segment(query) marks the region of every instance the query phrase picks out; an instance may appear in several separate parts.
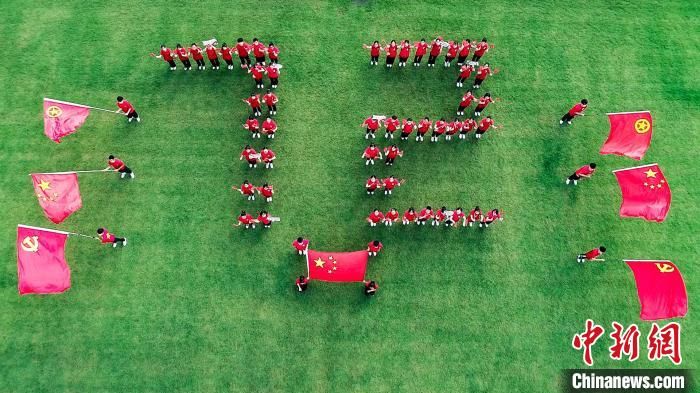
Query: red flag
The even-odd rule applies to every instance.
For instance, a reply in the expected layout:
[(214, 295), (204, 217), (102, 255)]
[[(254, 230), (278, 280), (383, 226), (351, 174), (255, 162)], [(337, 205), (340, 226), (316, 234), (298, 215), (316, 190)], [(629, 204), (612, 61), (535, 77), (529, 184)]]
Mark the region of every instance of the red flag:
[(666, 179), (657, 164), (651, 164), (642, 166), (613, 171), (619, 184), (622, 194), (622, 201), (620, 209), (620, 217), (640, 217), (650, 221), (664, 222), (670, 208), (671, 198), (671, 191)]
[(688, 302), (686, 289), (682, 275), (676, 266), (671, 261), (639, 260), (624, 260), (633, 272), (636, 283), (638, 295), (641, 305), (641, 311), (640, 318), (646, 321), (686, 316), (688, 309)]
[(60, 101), (44, 98), (44, 131), (47, 137), (58, 143), (61, 143), (61, 138), (74, 132), (83, 124), (90, 112), (90, 107), (78, 104)]
[(608, 119), (610, 122), (610, 134), (608, 138), (600, 149), (600, 154), (615, 154), (641, 160), (649, 147), (651, 140), (652, 125), (650, 112), (646, 111), (642, 112), (608, 113)]
[(340, 252), (336, 253), (330, 252), (321, 252), (308, 249), (307, 258), (308, 278), (322, 281), (343, 282), (356, 282), (364, 280), (368, 258), (368, 254), (365, 250), (352, 252)]
[(65, 243), (69, 233), (40, 228), (18, 225), (17, 236), (18, 289), (20, 294), (53, 294), (63, 292), (70, 288), (70, 270), (66, 262), (64, 253)]
[(73, 172), (66, 173), (42, 174), (31, 174), (35, 192), (47, 218), (57, 224), (63, 221), (74, 212), (82, 207), (82, 202), (78, 184), (77, 174)]

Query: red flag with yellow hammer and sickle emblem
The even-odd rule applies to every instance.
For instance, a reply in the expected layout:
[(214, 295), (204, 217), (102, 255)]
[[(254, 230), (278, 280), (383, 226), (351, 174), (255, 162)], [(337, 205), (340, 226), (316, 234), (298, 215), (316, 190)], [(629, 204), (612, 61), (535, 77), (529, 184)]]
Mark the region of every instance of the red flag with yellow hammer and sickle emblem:
[(46, 136), (57, 143), (61, 143), (61, 138), (74, 132), (83, 124), (90, 113), (90, 107), (84, 105), (44, 98), (44, 131)]
[(358, 282), (364, 280), (368, 258), (368, 254), (366, 250), (351, 252), (322, 252), (308, 249), (307, 260), (308, 276), (309, 280), (315, 280), (335, 282)]
[(18, 289), (20, 294), (53, 294), (63, 292), (70, 288), (70, 281), (71, 273), (65, 258), (65, 244), (69, 233), (49, 229), (18, 225), (17, 236)]
[(639, 112), (609, 113), (608, 117), (610, 124), (610, 131), (608, 137), (600, 151), (601, 154), (610, 154), (623, 155), (634, 159), (639, 160), (643, 157), (651, 142), (653, 125), (652, 122), (652, 117), (649, 111), (643, 111)]
[(77, 174), (73, 172), (65, 173), (41, 174), (31, 174), (35, 193), (38, 199), (39, 203), (48, 219), (57, 224), (63, 221), (74, 212), (78, 210), (82, 207), (82, 202), (78, 184)]
[(672, 262), (665, 260), (624, 260), (633, 272), (636, 283), (639, 300), (641, 304), (640, 319), (647, 321), (672, 318), (686, 316), (688, 309), (688, 299), (684, 280), (679, 270)]
[(671, 199), (671, 191), (668, 183), (663, 173), (657, 164), (651, 164), (642, 166), (617, 170), (612, 172), (615, 174), (622, 193), (622, 201), (619, 213), (621, 217), (639, 217), (649, 221), (663, 222), (665, 219), (670, 209)]

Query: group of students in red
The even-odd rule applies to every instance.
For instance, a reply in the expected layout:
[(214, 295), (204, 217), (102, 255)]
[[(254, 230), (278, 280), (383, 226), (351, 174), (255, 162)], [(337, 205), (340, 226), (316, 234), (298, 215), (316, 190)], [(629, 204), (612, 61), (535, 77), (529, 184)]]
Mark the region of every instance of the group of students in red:
[(365, 188), (368, 195), (374, 195), (375, 191), (383, 189), (384, 191), (384, 195), (391, 195), (393, 190), (398, 187), (405, 183), (405, 179), (399, 179), (392, 175), (388, 177), (383, 179), (379, 178), (375, 175), (371, 175), (367, 180), (365, 184)]
[(206, 70), (206, 65), (204, 59), (205, 54), (209, 61), (213, 70), (218, 70), (220, 66), (219, 55), (224, 61), (230, 71), (234, 68), (233, 56), (237, 55), (241, 64), (241, 68), (249, 68), (251, 65), (250, 53), (255, 58), (256, 64), (265, 64), (267, 58), (271, 64), (278, 64), (279, 56), (279, 48), (274, 43), (270, 42), (267, 46), (254, 37), (252, 43), (248, 43), (242, 38), (238, 38), (235, 46), (230, 47), (224, 42), (219, 49), (215, 40), (211, 40), (206, 42), (203, 49), (194, 42), (188, 47), (184, 47), (178, 42), (174, 50), (162, 44), (158, 55), (151, 53), (151, 56), (164, 60), (172, 71), (178, 69), (174, 58), (178, 58), (182, 63), (185, 70), (187, 71), (191, 70), (192, 66), (190, 58), (196, 62), (198, 70)]
[(366, 165), (374, 165), (376, 160), (380, 160), (384, 158), (385, 165), (389, 166), (393, 166), (396, 159), (403, 156), (403, 151), (399, 149), (397, 145), (395, 144), (386, 147), (382, 150), (376, 145), (372, 142), (364, 151), (360, 158), (365, 159)]
[[(430, 133), (430, 142), (438, 142), (444, 136), (444, 141), (450, 141), (455, 137), (460, 140), (465, 140), (470, 132), (474, 131), (475, 137), (480, 140), (484, 134), (491, 129), (501, 128), (503, 125), (497, 125), (491, 116), (487, 116), (477, 122), (475, 118), (479, 116), (489, 103), (494, 102), (488, 92), (479, 100), (474, 117), (461, 120), (456, 116), (452, 121), (448, 121), (443, 117), (433, 123), (430, 118), (426, 116), (418, 122), (409, 117), (401, 120), (394, 114), (390, 117), (378, 116), (372, 116), (366, 119), (361, 126), (365, 128), (365, 139), (375, 139), (377, 131), (383, 126), (385, 130), (384, 135), (386, 139), (394, 139), (394, 133), (400, 130), (399, 139), (406, 142), (415, 131), (415, 141), (423, 143), (425, 136)], [(464, 109), (472, 103), (461, 101), (458, 113), (464, 114)]]
[(272, 202), (272, 200), (274, 193), (274, 187), (266, 182), (261, 186), (256, 186), (251, 183), (246, 179), (243, 182), (240, 187), (233, 185), (232, 189), (240, 192), (249, 201), (254, 201), (256, 193), (261, 195), (265, 200), (268, 203)]
[(480, 41), (464, 39), (461, 42), (452, 40), (446, 41), (441, 37), (437, 37), (429, 44), (424, 37), (419, 41), (412, 43), (407, 39), (398, 44), (396, 40), (392, 40), (388, 43), (376, 41), (369, 45), (364, 44), (363, 47), (369, 50), (370, 54), (370, 65), (378, 65), (381, 52), (386, 52), (385, 64), (387, 68), (392, 68), (398, 56), (398, 67), (405, 67), (413, 51), (414, 51), (413, 64), (414, 68), (420, 66), (424, 56), (428, 54), (427, 67), (434, 67), (437, 60), (445, 49), (444, 68), (450, 67), (453, 61), (457, 58), (457, 65), (460, 66), (467, 63), (471, 51), (474, 50), (470, 63), (477, 63), (485, 53), (494, 46), (488, 44), (486, 37)]
[[(250, 106), (252, 112), (243, 125), (243, 128), (250, 131), (252, 138), (260, 138), (261, 131), (266, 135), (268, 139), (274, 139), (276, 133), (278, 128), (277, 124), (273, 117), (277, 112), (278, 97), (269, 89), (266, 94), (261, 99), (260, 94), (252, 93), (250, 97), (241, 100)], [(264, 102), (268, 109), (268, 114), (265, 120), (261, 124), (257, 118), (262, 115), (262, 102)]]
[(257, 218), (248, 213), (243, 209), (238, 217), (237, 222), (234, 226), (236, 227), (240, 226), (244, 226), (245, 229), (255, 229), (257, 224), (262, 224), (263, 228), (270, 229), (273, 222), (278, 220), (274, 217), (273, 217), (265, 210), (261, 210), (258, 215)]
[[(132, 169), (127, 166), (123, 160), (113, 155), (109, 155), (107, 161), (107, 166), (103, 171), (113, 171), (118, 173), (121, 179), (127, 178), (132, 179), (136, 177)], [(106, 228), (101, 227), (97, 229), (98, 238), (102, 244), (111, 244), (115, 249), (119, 244), (123, 247), (127, 245), (127, 239), (124, 237), (119, 237), (109, 232)]]
[(499, 209), (491, 209), (484, 215), (478, 205), (467, 214), (460, 206), (454, 210), (449, 210), (444, 206), (437, 210), (433, 210), (430, 205), (417, 212), (412, 206), (401, 215), (397, 209), (392, 208), (385, 214), (378, 209), (374, 209), (366, 219), (371, 228), (383, 224), (386, 226), (392, 226), (400, 221), (404, 225), (408, 225), (412, 223), (419, 225), (425, 225), (429, 220), (432, 226), (437, 227), (443, 224), (447, 227), (452, 227), (459, 226), (461, 221), (463, 227), (472, 226), (476, 223), (481, 227), (487, 228), (496, 221), (503, 221), (503, 216)]

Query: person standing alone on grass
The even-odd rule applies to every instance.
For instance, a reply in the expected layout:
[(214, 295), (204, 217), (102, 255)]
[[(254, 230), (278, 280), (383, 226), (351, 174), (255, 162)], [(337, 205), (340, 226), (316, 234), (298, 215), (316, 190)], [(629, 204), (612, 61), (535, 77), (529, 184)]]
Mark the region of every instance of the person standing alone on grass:
[(117, 103), (118, 109), (117, 113), (124, 113), (130, 123), (134, 118), (138, 122), (140, 122), (140, 118), (138, 114), (135, 110), (131, 103), (130, 103), (121, 96), (117, 96)]
[(584, 116), (584, 111), (586, 110), (588, 103), (588, 99), (582, 99), (579, 103), (575, 104), (568, 112), (564, 114), (560, 120), (559, 124), (561, 125), (565, 122), (570, 126), (573, 119), (578, 116)]
[(107, 171), (111, 169), (110, 168), (120, 173), (120, 178), (124, 179), (126, 175), (130, 175), (129, 176), (132, 180), (135, 176), (132, 170), (121, 160), (113, 155), (109, 155), (108, 160), (108, 167), (103, 170)]
[(600, 245), (599, 247), (591, 250), (583, 254), (579, 254), (577, 257), (577, 262), (582, 263), (592, 261), (599, 261), (603, 262), (605, 260), (597, 258), (603, 255), (606, 251), (606, 247)]
[(590, 164), (582, 166), (566, 179), (567, 186), (571, 181), (576, 187), (578, 179), (579, 180), (582, 178), (589, 178), (593, 175), (595, 171), (596, 165), (595, 163), (590, 163)]

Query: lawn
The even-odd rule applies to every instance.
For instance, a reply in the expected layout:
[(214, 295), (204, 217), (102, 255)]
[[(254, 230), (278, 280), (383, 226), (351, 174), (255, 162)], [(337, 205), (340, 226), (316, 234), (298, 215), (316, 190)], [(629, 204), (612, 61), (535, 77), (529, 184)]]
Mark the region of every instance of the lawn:
[[(585, 367), (570, 341), (589, 317), (610, 331), (612, 322), (640, 324), (643, 352), (650, 323), (640, 321), (634, 281), (622, 259), (670, 259), (684, 276), (692, 309), (682, 322), (683, 369), (700, 367), (700, 326), (693, 307), (698, 299), (698, 194), (697, 157), (700, 94), (697, 86), (700, 36), (697, 32), (698, 4), (690, 1), (591, 2), (543, 1), (534, 3), (439, 1), (296, 1), (292, 2), (44, 1), (2, 1), (0, 31), (6, 46), (5, 72), (0, 73), (0, 111), (3, 121), (0, 149), (0, 388), (3, 392), (425, 391), (500, 392), (557, 392), (561, 369)], [(366, 144), (360, 124), (369, 114), (396, 114), (400, 117), (451, 116), (464, 90), (454, 86), (456, 68), (371, 68), (363, 45), (375, 39), (431, 39), (438, 35), (451, 39), (488, 37), (495, 46), (483, 59), (502, 70), (483, 85), (502, 100), (486, 110), (504, 129), (487, 133), (481, 142), (404, 143), (405, 154), (390, 170), (380, 165), (369, 170), (359, 158)], [(263, 147), (240, 127), (249, 111), (241, 99), (250, 94), (254, 82), (241, 70), (171, 72), (163, 62), (148, 57), (162, 42), (187, 44), (212, 37), (232, 44), (238, 36), (273, 41), (281, 48), (279, 135), (269, 144), (279, 156), (274, 170), (249, 170), (237, 158), (244, 144)], [(609, 130), (605, 112), (650, 110), (654, 117), (654, 139), (642, 164), (659, 162), (673, 191), (673, 206), (665, 223), (618, 218), (620, 195), (612, 170), (641, 164), (630, 159), (597, 154)], [(69, 238), (67, 255), (72, 271), (72, 288), (61, 296), (18, 296), (14, 238), (17, 223), (90, 233), (102, 225), (130, 238), (128, 247), (116, 250), (81, 238)], [(299, 234), (311, 239), (312, 248), (329, 251), (358, 250), (376, 237), (386, 250), (369, 264), (368, 275), (382, 287), (375, 298), (365, 299), (358, 284), (313, 283), (305, 294), (296, 293), (292, 280), (307, 269), (290, 245)], [(137, 173), (133, 182), (102, 174), (79, 176), (84, 207), (57, 227), (45, 219), (34, 197), (28, 173), (103, 168), (108, 153), (122, 157)], [(487, 230), (418, 227), (368, 228), (364, 220), (372, 208), (426, 206), (502, 208), (506, 220)], [(95, 111), (78, 132), (57, 145), (42, 135), (42, 97), (113, 108), (116, 95), (125, 95), (142, 115), (142, 124), (127, 124), (123, 118)], [(232, 226), (240, 209), (261, 210), (263, 201), (248, 202), (229, 188), (245, 179), (271, 182), (278, 193), (268, 210), (283, 221), (269, 230), (244, 231)], [(677, 368), (669, 361), (612, 361), (607, 354), (607, 337), (594, 346), (595, 368)], [(390, 198), (365, 195), (362, 184), (371, 173), (408, 179)], [(587, 162), (598, 162), (598, 174), (575, 188), (563, 185), (566, 175)], [(557, 120), (572, 104), (584, 97), (590, 100), (587, 116), (562, 129)], [(607, 246), (606, 263), (576, 265), (575, 254), (602, 244)]]

